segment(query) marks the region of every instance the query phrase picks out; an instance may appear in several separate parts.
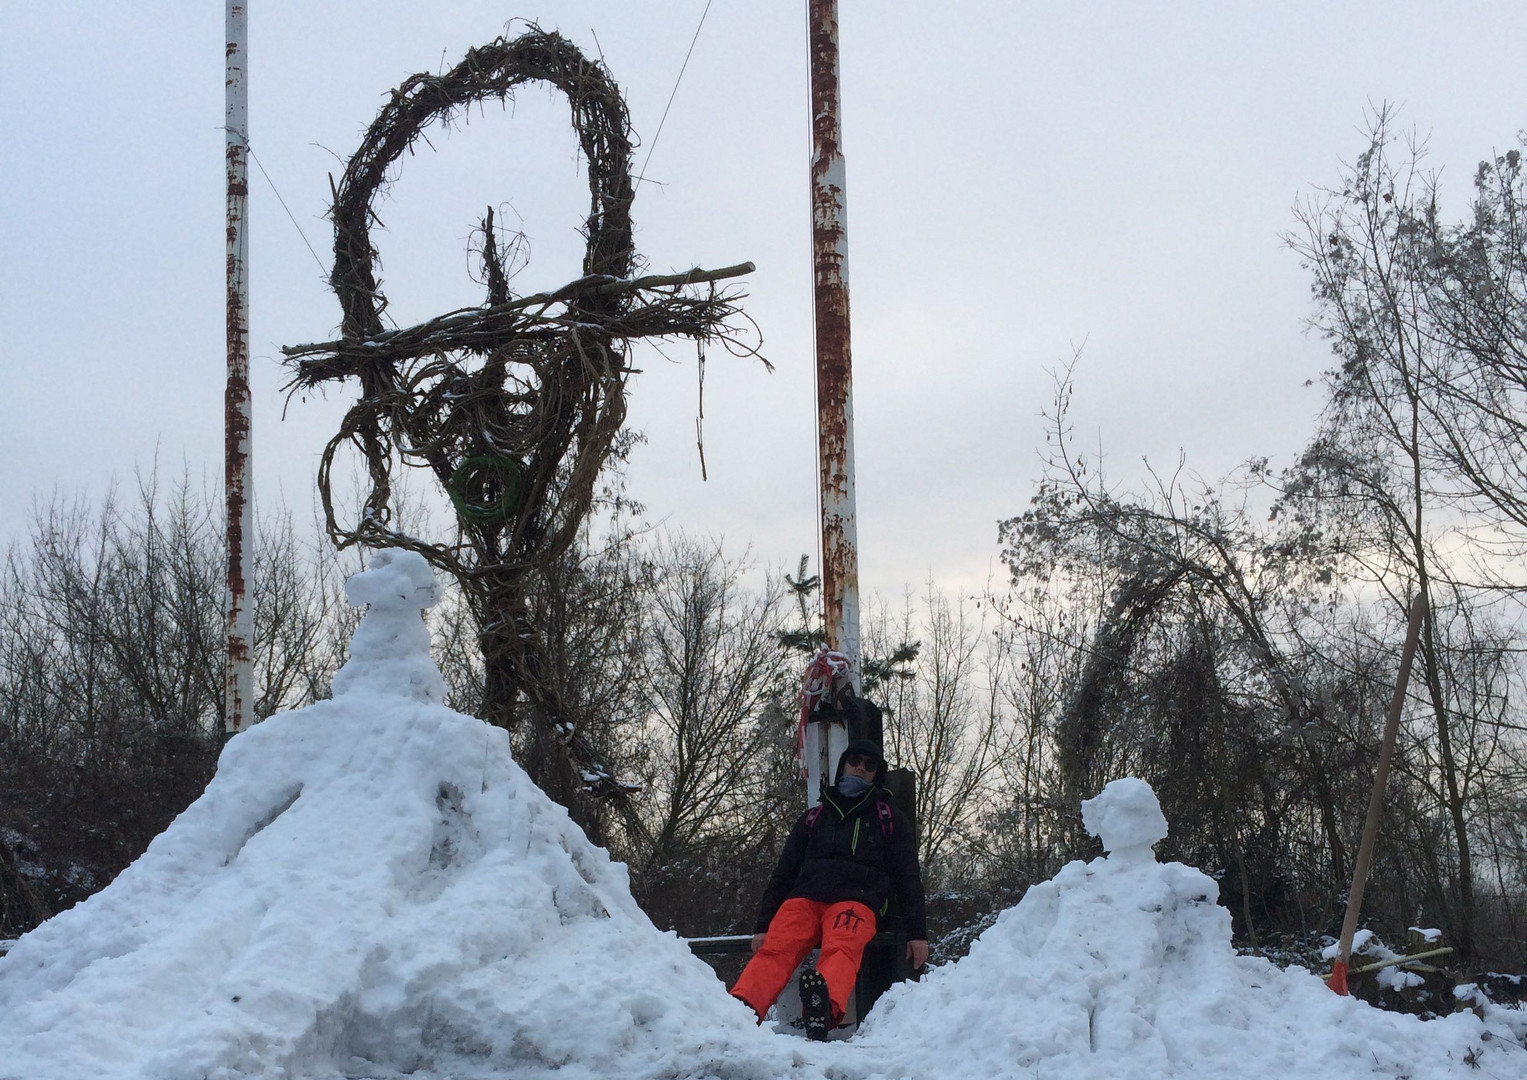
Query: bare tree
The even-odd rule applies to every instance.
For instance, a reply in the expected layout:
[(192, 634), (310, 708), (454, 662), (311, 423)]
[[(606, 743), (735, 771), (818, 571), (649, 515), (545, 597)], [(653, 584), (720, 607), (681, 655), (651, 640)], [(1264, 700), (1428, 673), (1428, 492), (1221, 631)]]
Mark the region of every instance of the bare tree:
[[(1320, 690), (1310, 679), (1305, 627), (1322, 600), (1328, 565), (1317, 555), (1253, 524), (1245, 493), (1264, 481), (1265, 466), (1255, 462), (1245, 473), (1213, 486), (1175, 473), (1152, 476), (1150, 487), (1130, 494), (1112, 490), (1070, 440), (1068, 378), (1061, 378), (1051, 419), (1049, 467), (1026, 513), (1001, 524), (1005, 556), (1018, 594), (1076, 607), (1064, 637), (1076, 651), (1074, 676), (1068, 679), (1052, 732), (1060, 823), (1056, 840), (1062, 852), (1083, 854), (1095, 849), (1082, 832), (1075, 808), (1107, 781), (1123, 774), (1141, 775), (1158, 786), (1173, 825), (1168, 849), (1234, 875), (1242, 888), (1241, 929), (1250, 934), (1253, 911), (1278, 905), (1249, 899), (1253, 890), (1266, 897), (1281, 872), (1274, 858), (1255, 876), (1247, 866), (1251, 852), (1284, 850), (1283, 829), (1302, 828), (1308, 814), (1324, 838), (1325, 872), (1305, 880), (1332, 896), (1344, 869), (1348, 813), (1330, 756), (1296, 733), (1320, 729), (1325, 717)], [(1295, 804), (1279, 806), (1280, 794), (1292, 786), (1301, 793)]]
[(778, 641), (787, 610), (782, 583), (771, 575), (759, 590), (747, 586), (748, 561), (727, 556), (719, 543), (678, 536), (659, 541), (652, 550), (653, 588), (644, 635), (647, 647), (641, 681), (646, 722), (646, 797), (642, 804), (637, 877), (650, 909), (668, 921), (692, 926), (751, 917), (748, 908), (794, 815), (795, 781), (793, 727), (780, 703), (788, 691), (787, 654)]
[(934, 880), (952, 873), (951, 859), (966, 847), (969, 835), (988, 808), (989, 784), (998, 773), (997, 754), (1002, 703), (993, 678), (984, 618), (973, 618), (963, 599), (952, 601), (929, 579), (918, 605), (908, 594), (894, 617), (882, 608), (872, 610), (866, 625), (867, 654), (892, 655), (900, 642), (917, 641), (916, 662), (908, 678), (889, 679), (881, 686), (886, 706), (885, 740), (888, 759), (917, 773), (916, 808), (920, 854), (925, 874)]
[(1423, 589), (1433, 602), (1422, 632), (1419, 671), (1426, 714), (1413, 719), (1412, 777), (1448, 818), (1448, 872), (1453, 882), (1446, 901), (1458, 946), (1466, 955), (1474, 952), (1477, 919), (1474, 817), (1478, 783), (1498, 757), (1504, 717), (1488, 704), (1501, 696), (1506, 667), (1488, 675), (1489, 657), (1502, 655), (1481, 606), (1523, 592), (1516, 560), (1527, 547), (1527, 502), (1521, 484), (1527, 382), (1522, 381), (1527, 290), (1523, 288), (1520, 155), (1515, 152), (1479, 168), (1473, 220), (1457, 227), (1444, 224), (1434, 178), (1423, 171), (1424, 147), (1413, 138), (1398, 154), (1392, 113), (1385, 108), (1373, 118), (1368, 146), (1342, 178), (1341, 187), (1301, 208), (1302, 232), (1290, 240), (1312, 273), (1317, 306), (1314, 323), (1329, 339), (1340, 364), (1326, 375), (1330, 396), (1316, 436), (1297, 465), (1283, 477), (1283, 507), (1357, 579), (1373, 583), (1401, 607), (1409, 590)]
[(995, 706), (1003, 718), (997, 751), (997, 797), (966, 849), (989, 888), (1009, 896), (1057, 871), (1070, 847), (1064, 836), (1075, 811), (1065, 803), (1057, 750), (1058, 729), (1071, 687), (1076, 686), (1090, 633), (1089, 611), (1095, 608), (1078, 593), (1063, 599), (1042, 586), (996, 594), (990, 588), (984, 601), (997, 616), (989, 644), (989, 680), (999, 700)]
[[(56, 498), (35, 508), (29, 536), (6, 550), (0, 586), (0, 880), (0, 889), (8, 898), (5, 930), (17, 931), (105, 884), (200, 791), (212, 773), (222, 741), (220, 717), (224, 662), (220, 499), (195, 487), (187, 477), (165, 485), (154, 472), (140, 479), (131, 500), (112, 489), (97, 507)], [(354, 616), (339, 600), (340, 569), (327, 545), (303, 544), (285, 514), (264, 522), (255, 566), (257, 712), (262, 715), (325, 696)], [(26, 864), (28, 880), (15, 877)]]

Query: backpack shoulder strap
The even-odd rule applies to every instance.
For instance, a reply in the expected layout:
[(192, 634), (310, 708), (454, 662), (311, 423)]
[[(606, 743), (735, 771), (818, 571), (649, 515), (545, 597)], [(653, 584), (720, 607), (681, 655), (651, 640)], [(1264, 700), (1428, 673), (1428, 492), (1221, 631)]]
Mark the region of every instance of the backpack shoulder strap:
[(892, 837), (894, 824), (892, 809), (890, 803), (881, 798), (877, 803), (877, 815), (882, 835), (887, 838)]
[(808, 832), (814, 830), (820, 818), (823, 808), (822, 804), (818, 803), (808, 810), (805, 817)]

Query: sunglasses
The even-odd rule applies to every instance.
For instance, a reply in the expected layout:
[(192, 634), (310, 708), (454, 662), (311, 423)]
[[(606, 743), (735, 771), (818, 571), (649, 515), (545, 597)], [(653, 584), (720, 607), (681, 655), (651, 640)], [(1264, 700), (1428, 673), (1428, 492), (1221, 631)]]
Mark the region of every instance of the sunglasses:
[(857, 767), (867, 767), (873, 769), (878, 768), (881, 760), (876, 757), (855, 752), (846, 754), (843, 759), (845, 765)]

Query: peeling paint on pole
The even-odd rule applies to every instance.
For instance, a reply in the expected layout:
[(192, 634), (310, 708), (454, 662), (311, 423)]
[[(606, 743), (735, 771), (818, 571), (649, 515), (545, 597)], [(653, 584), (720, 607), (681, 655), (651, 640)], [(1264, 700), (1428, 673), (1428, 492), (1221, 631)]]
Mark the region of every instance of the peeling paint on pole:
[(837, 0), (810, 0), (810, 72), (813, 146), (811, 165), (817, 394), (822, 530), (822, 571), (825, 623), (828, 646), (850, 657), (857, 677), (860, 661), (850, 333), (846, 223), (846, 175), (839, 118)]
[[(821, 576), (827, 646), (849, 657), (855, 690), (861, 686), (859, 617), (846, 212), (846, 171), (841, 146), (839, 106), (838, 24), (836, 0), (808, 0), (812, 142), (811, 181), (813, 221), (814, 305), (822, 542)], [(847, 742), (847, 732), (841, 724), (810, 724), (804, 754), (808, 778), (807, 802), (813, 804)]]
[(253, 614), (247, 598), (248, 556), (254, 539), (250, 476), (251, 398), (249, 383), (249, 346), (247, 274), (247, 22), (245, 2), (229, 2), (226, 13), (226, 81), (227, 253), (226, 286), (227, 384), (225, 394), (225, 487), (227, 503), (227, 663), (224, 716), (224, 730), (231, 735), (251, 726), (253, 698), (250, 647), (253, 634)]

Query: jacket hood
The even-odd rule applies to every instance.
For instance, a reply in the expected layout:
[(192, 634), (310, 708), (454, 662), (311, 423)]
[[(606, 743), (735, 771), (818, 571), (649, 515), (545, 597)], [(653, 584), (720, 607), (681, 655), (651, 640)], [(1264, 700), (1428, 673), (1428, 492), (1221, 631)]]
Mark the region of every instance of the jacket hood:
[(839, 758), (833, 783), (835, 787), (844, 774), (844, 759), (850, 754), (873, 755), (879, 763), (874, 775), (872, 783), (877, 786), (883, 784), (888, 768), (881, 747), (872, 741), (860, 739), (850, 741)]

